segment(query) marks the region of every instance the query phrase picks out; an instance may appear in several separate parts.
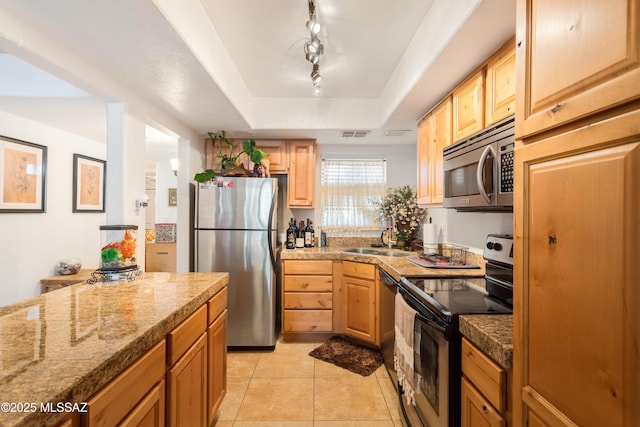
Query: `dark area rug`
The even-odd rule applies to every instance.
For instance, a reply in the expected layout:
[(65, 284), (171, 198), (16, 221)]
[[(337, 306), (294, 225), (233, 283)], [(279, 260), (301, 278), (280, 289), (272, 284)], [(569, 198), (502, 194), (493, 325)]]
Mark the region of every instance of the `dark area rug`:
[(325, 361), (363, 376), (368, 376), (374, 372), (383, 362), (383, 358), (379, 350), (350, 342), (340, 337), (334, 336), (309, 353), (310, 356)]

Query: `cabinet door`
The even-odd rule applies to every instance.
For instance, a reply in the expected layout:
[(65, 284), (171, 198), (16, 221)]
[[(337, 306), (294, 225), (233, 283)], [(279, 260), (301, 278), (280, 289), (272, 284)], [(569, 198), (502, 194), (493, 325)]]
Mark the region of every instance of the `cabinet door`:
[(520, 138), (560, 125), (625, 102), (636, 99), (640, 96), (640, 43), (638, 43), (640, 18), (638, 2), (633, 0), (587, 0), (577, 3), (572, 0), (519, 0), (517, 10), (517, 23), (516, 38), (518, 46), (517, 58), (518, 116), (516, 123), (516, 136)]
[(315, 141), (292, 141), (289, 146), (290, 154), (290, 160), (288, 182), (288, 208), (313, 208), (315, 196)]
[(516, 71), (515, 40), (512, 39), (499, 51), (490, 59), (487, 65), (486, 84), (486, 96), (485, 121), (487, 127), (515, 113)]
[(443, 149), (452, 143), (452, 99), (449, 97), (433, 110), (433, 117), (434, 123), (432, 144), (430, 145), (431, 183), (431, 204), (442, 204), (443, 200), (444, 188), (443, 155)]
[(207, 337), (208, 345), (208, 397), (207, 401), (208, 425), (212, 425), (216, 412), (220, 406), (223, 399), (226, 394), (227, 386), (227, 310), (225, 309), (223, 313), (208, 327)]
[[(516, 198), (514, 217), (523, 219), (515, 225), (516, 238), (514, 300), (514, 312), (522, 312), (514, 321), (514, 369), (520, 376), (521, 386), (513, 396), (522, 396), (524, 407), (515, 409), (526, 414), (531, 410), (547, 424), (606, 425), (628, 426), (640, 424), (640, 410), (636, 402), (640, 391), (640, 359), (634, 347), (640, 338), (640, 269), (638, 261), (640, 250), (640, 179), (638, 173), (640, 169), (640, 112), (636, 111), (616, 120), (607, 120), (518, 149), (516, 165), (516, 182), (524, 182), (523, 193)], [(613, 145), (613, 141), (625, 141), (620, 145)]]
[(156, 385), (134, 409), (128, 415), (119, 426), (122, 427), (163, 427), (165, 424), (165, 382), (161, 381), (162, 382)]
[(420, 204), (427, 204), (431, 202), (431, 175), (430, 152), (432, 129), (432, 117), (430, 113), (418, 122), (417, 133), (417, 152), (418, 162), (417, 179), (418, 183), (417, 188), (417, 202)]
[(461, 396), (462, 402), (461, 407), (462, 427), (504, 427), (506, 424), (504, 419), (466, 378), (462, 377)]
[(484, 128), (484, 106), (485, 102), (484, 93), (484, 70), (481, 70), (460, 86), (454, 90), (452, 97), (453, 107), (453, 141), (456, 142), (481, 130)]
[(343, 287), (345, 294), (346, 301), (345, 322), (345, 334), (370, 342), (375, 343), (376, 339), (375, 322), (375, 282), (371, 280), (367, 280), (343, 276)]
[(269, 169), (272, 174), (287, 174), (289, 171), (289, 156), (288, 145), (286, 141), (276, 140), (256, 140), (256, 147), (264, 150), (266, 154), (265, 158), (269, 160)]
[(176, 427), (183, 426), (207, 426), (207, 350), (206, 341), (207, 335), (205, 332), (169, 371), (167, 375), (168, 398), (167, 409), (167, 425)]

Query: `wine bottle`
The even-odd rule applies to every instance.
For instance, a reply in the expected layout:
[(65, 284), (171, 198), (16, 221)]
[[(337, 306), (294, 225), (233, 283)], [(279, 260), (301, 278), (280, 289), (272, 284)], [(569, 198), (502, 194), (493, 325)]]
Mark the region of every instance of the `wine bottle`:
[(304, 229), (304, 247), (307, 248), (311, 248), (312, 246), (312, 234), (311, 230), (310, 221), (308, 217), (306, 221), (306, 226)]
[(309, 222), (309, 226), (311, 237), (311, 247), (315, 247), (316, 245), (316, 243), (315, 232), (313, 228), (312, 221)]
[(304, 223), (301, 221), (299, 224), (297, 232), (296, 243), (296, 248), (304, 248), (304, 235), (305, 237), (304, 228)]
[(286, 248), (289, 249), (295, 249), (296, 245), (296, 227), (294, 218), (290, 218), (290, 221), (286, 236)]

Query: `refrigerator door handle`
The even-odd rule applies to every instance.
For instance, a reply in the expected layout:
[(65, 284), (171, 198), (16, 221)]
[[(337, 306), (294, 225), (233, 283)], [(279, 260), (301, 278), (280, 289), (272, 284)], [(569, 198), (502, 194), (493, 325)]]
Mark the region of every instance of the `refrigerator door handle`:
[(269, 214), (269, 218), (268, 223), (267, 230), (269, 253), (272, 267), (274, 271), (277, 271), (277, 266), (276, 259), (274, 251), (272, 234), (273, 218), (274, 212), (276, 205), (278, 192), (274, 191), (272, 198)]

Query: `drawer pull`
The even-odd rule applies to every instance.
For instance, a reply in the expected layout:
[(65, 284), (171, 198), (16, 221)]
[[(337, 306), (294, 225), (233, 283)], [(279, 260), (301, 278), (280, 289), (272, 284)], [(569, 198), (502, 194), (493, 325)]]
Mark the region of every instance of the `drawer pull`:
[(168, 252), (157, 252), (157, 255), (168, 255)]
[(555, 113), (559, 111), (565, 107), (566, 105), (566, 103), (559, 103), (550, 109), (551, 114), (552, 113)]
[(488, 409), (486, 405), (484, 405), (483, 404), (482, 409), (485, 414), (488, 412)]

